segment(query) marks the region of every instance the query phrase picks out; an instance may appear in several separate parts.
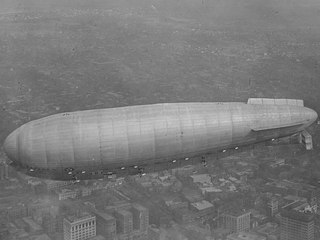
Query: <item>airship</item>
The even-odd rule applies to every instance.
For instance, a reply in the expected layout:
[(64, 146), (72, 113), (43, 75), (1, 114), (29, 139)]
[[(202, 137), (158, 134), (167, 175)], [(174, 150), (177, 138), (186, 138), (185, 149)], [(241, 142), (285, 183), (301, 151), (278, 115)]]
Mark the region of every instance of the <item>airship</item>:
[(193, 163), (193, 159), (206, 154), (222, 154), (233, 149), (240, 149), (257, 143), (292, 135), (302, 131), (313, 123), (318, 117), (317, 113), (313, 110), (304, 106), (303, 100), (287, 99), (250, 98), (247, 102), (200, 102), (164, 103), (89, 110), (59, 113), (26, 123), (15, 130), (4, 141), (4, 151), (16, 169), (31, 176), (59, 180), (79, 180), (140, 174), (178, 167)]

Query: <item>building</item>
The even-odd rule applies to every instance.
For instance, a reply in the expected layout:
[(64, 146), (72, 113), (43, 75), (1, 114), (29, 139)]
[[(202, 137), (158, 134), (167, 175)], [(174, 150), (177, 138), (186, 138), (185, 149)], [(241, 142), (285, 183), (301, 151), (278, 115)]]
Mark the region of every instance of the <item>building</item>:
[[(108, 213), (108, 224), (112, 225), (113, 229), (115, 229), (116, 236), (118, 240), (124, 239), (129, 240), (127, 239), (143, 240), (148, 238), (149, 214), (149, 210), (141, 205), (136, 203), (131, 204), (127, 202), (119, 202), (113, 206), (109, 206), (105, 208), (106, 213)], [(161, 220), (161, 215), (155, 214), (159, 220), (159, 217)], [(97, 221), (101, 219), (99, 219), (97, 214)], [(92, 211), (97, 212), (97, 209)], [(106, 216), (104, 216), (105, 220), (106, 222)], [(113, 217), (113, 220), (109, 219)], [(100, 234), (105, 236), (99, 232)]]
[(28, 216), (31, 216), (39, 225), (43, 224), (43, 220), (44, 216), (48, 217), (48, 215), (55, 217), (59, 214), (59, 207), (53, 204), (53, 202), (49, 201), (41, 201), (37, 200), (39, 201), (35, 201), (28, 204)]
[(126, 210), (124, 210), (120, 209), (120, 210), (115, 211), (114, 215), (116, 219), (116, 223), (117, 233), (122, 234), (127, 234), (132, 232), (133, 230), (133, 217), (132, 213)]
[(198, 217), (202, 217), (213, 213), (213, 204), (205, 200), (203, 200), (198, 202), (192, 203), (190, 204), (190, 208), (197, 216)]
[(313, 145), (312, 136), (305, 130), (301, 132), (299, 138), (299, 142), (303, 144), (307, 150), (311, 150), (313, 149)]
[(267, 238), (258, 234), (254, 233), (242, 232), (238, 232), (240, 233), (234, 233), (227, 236), (227, 240), (267, 240)]
[(171, 210), (185, 208), (183, 209), (188, 209), (188, 202), (182, 200), (179, 196), (171, 195), (165, 195), (162, 197), (163, 203), (163, 204)]
[(165, 239), (165, 231), (162, 231), (162, 229), (155, 227), (157, 226), (151, 225), (150, 224), (148, 232), (148, 236), (149, 240), (158, 240)]
[(72, 182), (70, 181), (60, 181), (48, 180), (44, 180), (44, 184), (46, 189), (48, 192), (51, 191), (57, 190), (63, 187), (67, 186), (72, 185)]
[(282, 195), (290, 195), (298, 197), (304, 198), (309, 202), (311, 206), (316, 209), (320, 204), (320, 195), (319, 184), (314, 185), (306, 184), (307, 183), (293, 182), (288, 180), (284, 180), (280, 181), (275, 180), (275, 181), (267, 183), (266, 187), (269, 192), (278, 193)]
[(178, 208), (173, 210), (174, 220), (179, 223), (189, 223), (193, 221), (194, 221), (195, 216), (194, 215), (189, 209), (183, 208)]
[(178, 168), (172, 170), (173, 174), (177, 175), (175, 176), (189, 177), (195, 170), (195, 166), (193, 165), (188, 165)]
[(281, 209), (280, 216), (281, 216), (280, 221), (280, 240), (315, 240), (314, 214), (310, 211), (311, 209), (306, 206), (306, 203), (302, 201), (297, 201), (288, 204)]
[(64, 240), (83, 240), (96, 236), (96, 217), (86, 212), (82, 212), (84, 213), (79, 214), (76, 216), (68, 216), (63, 220), (63, 224)]
[(150, 224), (161, 225), (167, 225), (173, 220), (173, 216), (167, 214), (159, 208), (150, 208), (149, 211), (149, 216)]
[(65, 200), (71, 198), (75, 198), (79, 195), (78, 194), (76, 190), (68, 189), (62, 189), (60, 190), (56, 190), (56, 193), (58, 200)]
[(113, 216), (102, 211), (97, 211), (95, 210), (93, 211), (96, 217), (96, 224), (97, 234), (98, 234), (104, 237), (109, 240), (114, 240), (116, 237), (116, 229), (117, 231), (116, 224), (116, 220)]
[(251, 213), (250, 218), (250, 222), (251, 228), (254, 228), (258, 226), (262, 225), (268, 222), (268, 216), (265, 215), (258, 211), (254, 209), (251, 209), (250, 211)]
[(182, 190), (182, 194), (183, 200), (187, 201), (189, 204), (195, 202), (197, 202), (203, 200), (203, 197), (200, 190), (198, 190), (190, 188), (185, 188)]
[(164, 239), (181, 240), (189, 239), (191, 238), (187, 238), (184, 234), (183, 236), (182, 232), (177, 229), (172, 228), (168, 229), (162, 227), (158, 228), (155, 226), (151, 225), (149, 228), (148, 233), (148, 240), (166, 240)]
[(276, 240), (280, 239), (278, 237), (280, 234), (280, 229), (278, 224), (277, 223), (269, 222), (267, 223), (262, 225), (255, 228), (254, 230), (259, 234), (266, 237), (267, 239), (268, 240)]
[(192, 183), (198, 186), (212, 186), (212, 182), (211, 177), (209, 174), (195, 174), (190, 176), (191, 182), (189, 183)]
[(226, 213), (223, 215), (225, 227), (227, 229), (232, 233), (244, 232), (250, 230), (250, 216), (251, 212), (250, 211), (246, 211), (246, 212), (241, 211), (241, 212)]
[(1, 218), (10, 221), (20, 218), (25, 217), (29, 214), (27, 214), (27, 209), (26, 204), (25, 204), (21, 202), (16, 203), (15, 200), (17, 199), (11, 198), (12, 201), (5, 204), (0, 204), (0, 214)]
[(21, 219), (26, 223), (27, 227), (27, 231), (34, 234), (39, 234), (43, 233), (43, 228), (30, 217), (25, 217)]
[(267, 212), (268, 216), (273, 217), (278, 213), (278, 207), (279, 203), (277, 199), (275, 198), (271, 198), (267, 203)]
[(138, 230), (142, 232), (147, 232), (148, 227), (149, 223), (149, 214), (148, 209), (138, 204), (132, 204), (131, 213), (132, 211), (133, 219), (133, 229)]
[(57, 215), (51, 214), (53, 213), (47, 212), (49, 213), (44, 213), (42, 217), (42, 226), (47, 234), (51, 236), (52, 235), (54, 235), (57, 231), (58, 219)]
[(80, 197), (90, 196), (92, 193), (92, 189), (88, 187), (81, 186), (77, 191), (77, 196)]

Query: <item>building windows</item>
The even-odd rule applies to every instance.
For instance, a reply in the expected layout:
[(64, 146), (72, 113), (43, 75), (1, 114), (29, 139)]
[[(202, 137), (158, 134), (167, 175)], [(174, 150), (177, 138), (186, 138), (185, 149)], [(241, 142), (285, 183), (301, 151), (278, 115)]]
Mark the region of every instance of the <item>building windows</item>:
[(67, 217), (64, 221), (64, 239), (67, 240), (83, 240), (96, 236), (96, 227), (94, 224), (95, 220), (95, 216), (88, 215), (87, 217), (83, 217), (78, 219), (76, 218), (69, 218), (71, 219), (70, 221)]

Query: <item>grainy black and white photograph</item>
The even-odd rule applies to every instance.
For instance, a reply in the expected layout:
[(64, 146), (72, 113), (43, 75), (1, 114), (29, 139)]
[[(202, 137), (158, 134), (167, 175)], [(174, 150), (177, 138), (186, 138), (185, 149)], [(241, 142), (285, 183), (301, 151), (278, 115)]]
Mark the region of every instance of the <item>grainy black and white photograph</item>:
[(320, 90), (320, 0), (0, 0), (0, 240), (320, 240)]

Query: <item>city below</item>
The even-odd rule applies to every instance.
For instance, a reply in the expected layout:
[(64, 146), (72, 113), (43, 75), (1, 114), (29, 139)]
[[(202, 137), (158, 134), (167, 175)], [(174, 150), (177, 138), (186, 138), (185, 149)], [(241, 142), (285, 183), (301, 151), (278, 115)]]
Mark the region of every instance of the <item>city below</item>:
[[(155, 173), (120, 178), (78, 181), (54, 181), (35, 178), (22, 174), (5, 164), (1, 164), (0, 199), (0, 239), (11, 240), (71, 240), (79, 239), (102, 240), (142, 239), (149, 240), (171, 239), (236, 240), (312, 240), (320, 238), (320, 217), (318, 207), (320, 203), (319, 181), (310, 178), (303, 172), (311, 170), (316, 157), (313, 151), (305, 151), (304, 146), (290, 137), (282, 142), (254, 145), (250, 150), (218, 160), (212, 156), (206, 156), (208, 165), (189, 165)], [(5, 159), (4, 153), (1, 158)]]

